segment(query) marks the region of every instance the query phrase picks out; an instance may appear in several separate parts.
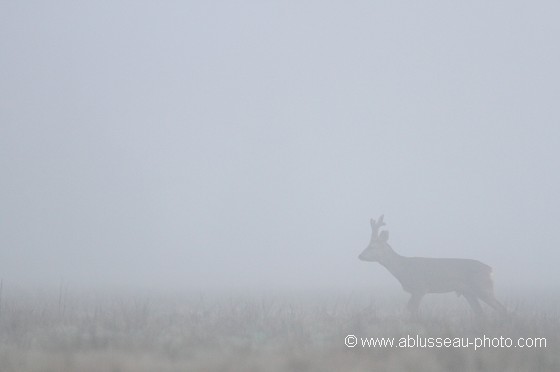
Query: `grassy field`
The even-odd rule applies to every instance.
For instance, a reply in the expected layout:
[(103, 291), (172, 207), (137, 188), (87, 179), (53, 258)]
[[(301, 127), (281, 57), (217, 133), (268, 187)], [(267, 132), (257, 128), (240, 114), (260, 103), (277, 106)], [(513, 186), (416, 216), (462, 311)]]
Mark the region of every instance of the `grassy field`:
[[(434, 371), (560, 371), (560, 301), (536, 296), (510, 296), (505, 303), (512, 312), (507, 318), (499, 318), (486, 309), (489, 316), (484, 320), (474, 319), (464, 300), (451, 296), (435, 296), (425, 302), (420, 320), (410, 320), (402, 310), (406, 297), (391, 298), (364, 293), (349, 293), (246, 294), (119, 295), (66, 293), (62, 294), (5, 294), (0, 305), (0, 372), (49, 371), (112, 372), (139, 371)], [(434, 348), (346, 347), (343, 340), (350, 334), (360, 337), (438, 337), (444, 338), (509, 337), (516, 343), (519, 337), (546, 337), (546, 347), (522, 348)]]

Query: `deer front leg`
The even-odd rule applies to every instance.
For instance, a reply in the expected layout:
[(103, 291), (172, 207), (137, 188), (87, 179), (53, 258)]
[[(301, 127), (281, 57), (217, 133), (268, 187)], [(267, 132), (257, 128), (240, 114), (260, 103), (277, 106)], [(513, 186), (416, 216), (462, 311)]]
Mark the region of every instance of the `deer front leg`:
[(412, 293), (407, 305), (407, 309), (413, 317), (417, 317), (418, 315), (418, 311), (420, 303), (424, 295), (424, 293)]

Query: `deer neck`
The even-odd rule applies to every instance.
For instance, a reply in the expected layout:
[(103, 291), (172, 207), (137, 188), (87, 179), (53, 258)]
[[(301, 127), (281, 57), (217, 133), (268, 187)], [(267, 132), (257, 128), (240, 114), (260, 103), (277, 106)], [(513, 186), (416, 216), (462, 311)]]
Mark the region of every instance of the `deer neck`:
[(388, 249), (386, 254), (380, 259), (379, 258), (379, 263), (389, 270), (394, 276), (398, 278), (402, 272), (403, 268), (403, 264), (407, 257), (402, 256), (396, 252), (387, 244)]

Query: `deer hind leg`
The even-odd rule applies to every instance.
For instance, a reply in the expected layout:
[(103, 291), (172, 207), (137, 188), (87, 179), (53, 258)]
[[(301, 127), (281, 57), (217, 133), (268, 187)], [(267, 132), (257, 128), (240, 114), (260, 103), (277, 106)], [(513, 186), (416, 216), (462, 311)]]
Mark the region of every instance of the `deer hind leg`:
[(407, 305), (407, 309), (413, 317), (417, 317), (420, 304), (421, 301), (424, 295), (423, 293), (412, 293)]
[(463, 294), (466, 299), (477, 317), (482, 317), (484, 314), (481, 306), (478, 300), (477, 296), (476, 296), (472, 294)]
[(506, 314), (507, 310), (504, 305), (501, 304), (495, 297), (493, 292), (488, 292), (480, 295), (480, 299), (496, 310), (498, 312), (502, 314)]

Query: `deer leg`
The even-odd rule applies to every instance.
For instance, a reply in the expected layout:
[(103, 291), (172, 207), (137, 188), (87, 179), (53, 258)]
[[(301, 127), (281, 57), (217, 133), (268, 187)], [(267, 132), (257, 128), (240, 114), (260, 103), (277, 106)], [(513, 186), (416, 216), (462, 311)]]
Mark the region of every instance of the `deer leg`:
[(423, 293), (412, 293), (411, 297), (408, 302), (407, 306), (407, 310), (411, 313), (411, 315), (415, 317), (418, 315), (418, 311), (420, 303), (424, 295)]
[(482, 308), (476, 296), (472, 294), (463, 294), (466, 299), (474, 312), (476, 316), (480, 317), (484, 315), (483, 312)]
[(488, 293), (480, 296), (481, 300), (483, 301), (493, 308), (498, 312), (502, 314), (506, 314), (507, 312), (506, 308), (496, 299), (493, 293)]

